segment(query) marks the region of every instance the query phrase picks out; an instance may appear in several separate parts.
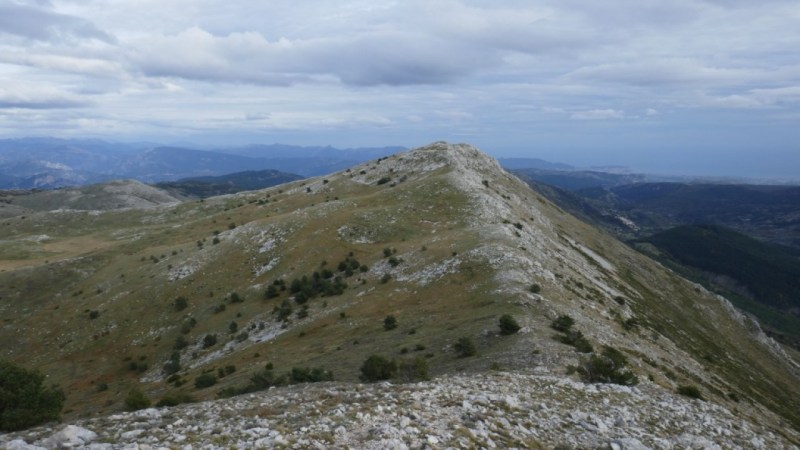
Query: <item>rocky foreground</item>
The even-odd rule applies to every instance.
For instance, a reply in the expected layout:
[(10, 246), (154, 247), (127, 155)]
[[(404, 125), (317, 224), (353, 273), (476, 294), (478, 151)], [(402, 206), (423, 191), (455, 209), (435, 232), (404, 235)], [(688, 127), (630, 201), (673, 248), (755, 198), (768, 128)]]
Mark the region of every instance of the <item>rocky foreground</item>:
[(394, 449), (419, 448), (509, 448), (714, 449), (718, 448), (767, 449), (797, 448), (784, 437), (760, 425), (743, 420), (724, 407), (711, 403), (679, 397), (647, 382), (632, 388), (614, 385), (585, 384), (568, 378), (526, 373), (497, 372), (478, 375), (454, 376), (416, 384), (360, 384), (328, 383), (280, 388), (230, 399), (159, 409), (148, 409), (0, 436), (0, 448), (13, 449), (59, 448), (122, 449), (337, 448)]

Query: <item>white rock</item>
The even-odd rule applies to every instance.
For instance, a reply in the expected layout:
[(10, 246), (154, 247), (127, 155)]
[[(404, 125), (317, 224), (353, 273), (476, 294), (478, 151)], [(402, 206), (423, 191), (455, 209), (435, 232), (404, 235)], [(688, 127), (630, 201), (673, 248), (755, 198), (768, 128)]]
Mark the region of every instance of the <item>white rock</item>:
[(29, 444), (25, 441), (21, 439), (16, 439), (11, 441), (4, 444), (0, 444), (4, 449), (9, 450), (45, 450), (45, 447), (41, 447)]
[(85, 428), (73, 425), (69, 425), (64, 428), (43, 441), (42, 440), (42, 445), (48, 448), (71, 447), (90, 444), (89, 443), (97, 438), (97, 434), (94, 432)]
[(427, 440), (428, 444), (433, 445), (437, 444), (439, 443), (439, 439), (436, 436), (430, 435), (428, 437), (427, 435)]
[(125, 440), (130, 440), (135, 438), (144, 433), (144, 430), (140, 429), (136, 429), (126, 432), (122, 433), (120, 437)]

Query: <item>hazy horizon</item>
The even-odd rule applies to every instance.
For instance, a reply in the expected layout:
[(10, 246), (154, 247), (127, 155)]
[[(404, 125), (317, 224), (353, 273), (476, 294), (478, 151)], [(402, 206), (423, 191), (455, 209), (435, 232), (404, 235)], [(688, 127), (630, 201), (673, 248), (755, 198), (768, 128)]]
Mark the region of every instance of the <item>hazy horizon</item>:
[(0, 0), (0, 139), (32, 136), (197, 144), (206, 147), (266, 143), (347, 147), (418, 146), (440, 140), (472, 143), (494, 156), (537, 158), (581, 167), (622, 166), (649, 173), (796, 179), (800, 173), (800, 119), (800, 9), (794, 1), (682, 0), (668, 3), (621, 0), (607, 2), (539, 0), (535, 2), (447, 0), (436, 2), (339, 2), (149, 1)]

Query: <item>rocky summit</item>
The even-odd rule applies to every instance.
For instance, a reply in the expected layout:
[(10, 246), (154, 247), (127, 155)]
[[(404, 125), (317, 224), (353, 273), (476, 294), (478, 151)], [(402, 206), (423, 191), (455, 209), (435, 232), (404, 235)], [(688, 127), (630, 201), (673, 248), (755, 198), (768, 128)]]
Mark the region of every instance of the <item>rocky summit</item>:
[[(63, 423), (0, 436), (5, 447), (172, 448), (703, 448), (792, 448), (800, 442), (800, 367), (795, 359), (725, 299), (685, 279), (601, 231), (581, 222), (499, 167), (496, 161), (470, 145), (439, 142), (327, 175), (265, 189), (205, 199), (109, 210), (46, 210), (3, 219), (4, 246), (0, 247), (0, 357), (40, 370), (67, 392)], [(145, 406), (193, 402), (155, 410)]]
[(769, 449), (794, 448), (790, 442), (767, 427), (740, 418), (730, 409), (713, 403), (677, 397), (648, 382), (634, 388), (610, 384), (585, 384), (568, 378), (530, 373), (495, 372), (476, 375), (459, 375), (413, 384), (378, 383), (369, 385), (329, 383), (281, 388), (229, 399), (170, 408), (142, 410), (2, 436), (0, 443), (10, 450), (30, 450), (41, 448), (131, 449), (328, 448), (399, 449), (420, 448), (556, 448), (647, 449)]

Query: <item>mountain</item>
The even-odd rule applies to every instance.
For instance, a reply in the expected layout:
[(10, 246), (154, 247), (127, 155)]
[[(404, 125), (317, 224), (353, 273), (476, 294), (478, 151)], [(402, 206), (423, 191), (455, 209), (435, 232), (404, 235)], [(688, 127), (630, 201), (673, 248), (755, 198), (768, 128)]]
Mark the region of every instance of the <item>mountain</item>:
[(172, 182), (156, 183), (157, 187), (177, 194), (186, 197), (204, 198), (226, 194), (231, 194), (243, 191), (261, 189), (301, 179), (301, 176), (273, 170), (264, 170), (260, 171), (245, 171), (214, 177), (205, 177), (187, 178)]
[[(552, 448), (565, 442), (586, 447), (610, 446), (614, 439), (635, 439), (643, 445), (765, 445), (789, 447), (800, 442), (798, 362), (724, 299), (683, 278), (606, 233), (574, 218), (499, 166), (497, 162), (470, 145), (439, 143), (372, 161), (335, 173), (265, 189), (149, 208), (100, 212), (56, 211), (3, 219), (4, 245), (0, 247), (0, 357), (39, 369), (68, 392), (64, 416), (71, 421), (116, 413), (144, 397), (172, 404), (189, 399), (206, 400), (278, 385), (335, 379), (317, 387), (300, 384), (213, 403), (99, 418), (77, 423), (96, 429), (120, 430), (107, 438), (124, 444), (138, 434), (115, 427), (140, 420), (188, 432), (199, 444), (236, 445), (247, 429), (284, 446), (277, 438), (302, 439), (293, 429), (330, 444), (381, 447), (381, 439), (399, 439), (402, 444), (457, 445), (462, 437), (477, 446), (487, 438), (509, 445)], [(394, 374), (396, 381), (423, 379), (426, 371), (435, 380), (417, 385), (361, 385), (356, 382)], [(430, 437), (385, 431), (376, 420), (396, 414), (398, 427), (430, 431)], [(400, 424), (404, 412), (427, 419), (442, 404), (447, 422)], [(228, 420), (249, 422), (227, 438)], [(13, 251), (19, 245), (27, 245), (32, 257)], [(365, 434), (347, 434), (349, 424)], [(622, 385), (593, 384), (601, 379)], [(707, 399), (690, 400), (679, 393)], [(178, 439), (167, 430), (164, 439)]]
[(122, 144), (95, 140), (69, 140), (49, 138), (0, 139), (0, 189), (47, 189), (94, 184), (117, 179), (134, 179), (149, 183), (201, 176), (215, 176), (251, 170), (277, 170), (309, 177), (337, 171), (368, 160), (388, 155), (402, 149), (398, 147), (341, 149), (330, 147), (306, 147), (282, 145), (257, 145), (214, 150), (200, 150), (191, 148), (159, 146), (149, 143)]
[(18, 190), (0, 191), (0, 218), (6, 218), (41, 212), (61, 210), (78, 210), (87, 211), (110, 210), (132, 208), (144, 208), (160, 205), (179, 202), (178, 198), (171, 195), (165, 191), (134, 180), (118, 180), (110, 182), (76, 188), (67, 188), (51, 190)]

